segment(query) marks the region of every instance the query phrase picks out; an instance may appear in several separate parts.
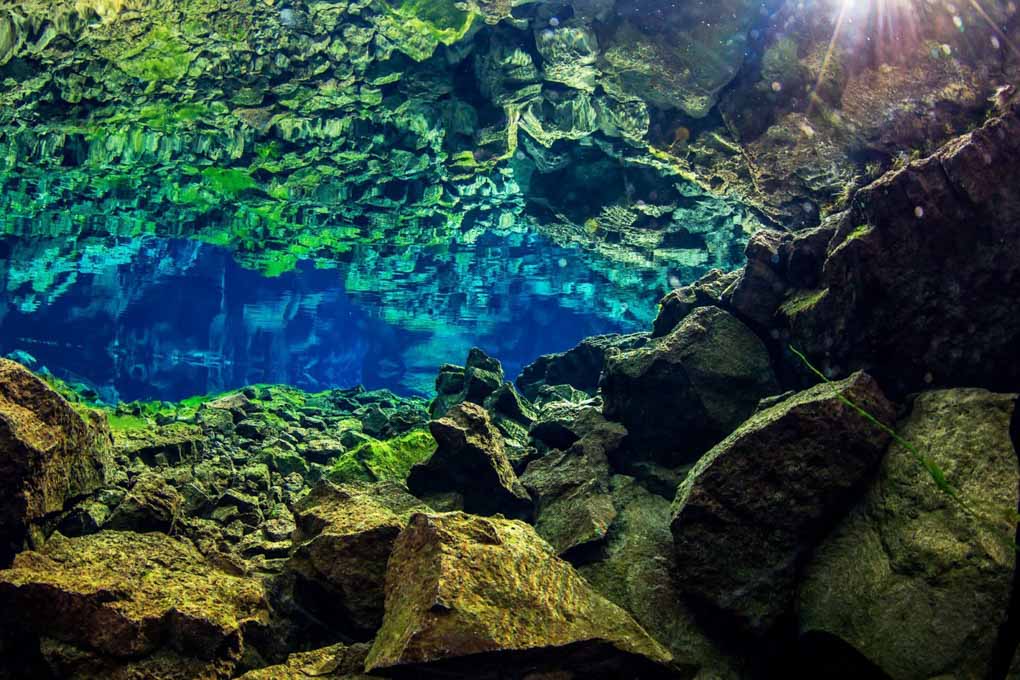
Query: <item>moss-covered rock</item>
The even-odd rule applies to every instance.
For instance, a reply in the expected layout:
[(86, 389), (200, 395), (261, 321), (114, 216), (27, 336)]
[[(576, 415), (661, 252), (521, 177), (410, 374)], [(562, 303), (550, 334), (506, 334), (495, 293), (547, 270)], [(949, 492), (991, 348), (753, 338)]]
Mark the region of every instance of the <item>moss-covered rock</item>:
[(49, 514), (63, 510), (66, 501), (94, 491), (103, 484), (107, 468), (112, 463), (110, 433), (102, 416), (87, 409), (76, 409), (48, 385), (18, 363), (0, 358), (0, 564), (6, 563), (22, 546), (32, 524)]
[(530, 518), (533, 511), (531, 498), (521, 484), (508, 459), (502, 435), (495, 428), (488, 413), (480, 406), (466, 401), (451, 409), (445, 417), (430, 423), (430, 430), (437, 444), (437, 449), (428, 460), (413, 467), (407, 480), (408, 488), (422, 499), (437, 494), (456, 493), (463, 497), (463, 508), (470, 512), (489, 515), (499, 513), (512, 517)]
[(368, 671), (413, 673), (424, 678), (470, 669), (473, 677), (486, 678), (528, 670), (550, 673), (558, 671), (583, 672), (586, 677), (616, 677), (622, 672), (649, 677), (673, 677), (670, 654), (650, 637), (627, 613), (595, 593), (587, 583), (523, 522), (455, 513), (436, 515), (415, 514), (398, 539), (387, 569), (386, 616), (365, 665)]
[(808, 569), (800, 596), (800, 624), (802, 632), (831, 634), (848, 643), (895, 680), (935, 677), (984, 678), (1003, 665), (1000, 640), (1014, 583), (1019, 471), (1010, 428), (1015, 419), (1016, 395), (967, 389), (926, 392), (916, 398), (910, 415), (897, 427), (900, 434), (940, 468), (965, 506), (941, 492), (913, 453), (897, 443), (891, 447), (867, 495), (819, 549)]
[(294, 535), (295, 548), (287, 568), (300, 576), (300, 584), (294, 596), (305, 606), (347, 634), (367, 638), (382, 622), (386, 565), (395, 540), (411, 513), (427, 511), (427, 507), (396, 484), (388, 482), (371, 485), (335, 485), (323, 482), (318, 485), (293, 508), (297, 530)]
[(324, 648), (290, 655), (285, 663), (251, 671), (241, 676), (238, 680), (302, 680), (308, 678), (322, 678), (326, 680), (366, 680), (372, 676), (363, 675), (364, 661), (370, 647), (366, 644), (355, 644), (349, 645), (338, 644)]
[(392, 481), (403, 483), (407, 478), (413, 466), (428, 459), (436, 451), (436, 441), (428, 430), (414, 430), (406, 434), (383, 441), (375, 440), (364, 442), (337, 458), (330, 468), (328, 475), (329, 479), (338, 483)]
[(226, 663), (225, 671), (244, 654), (246, 632), (266, 623), (269, 618), (260, 581), (227, 574), (210, 565), (190, 544), (158, 534), (106, 531), (95, 535), (71, 539), (55, 536), (41, 551), (20, 553), (11, 569), (0, 572), (0, 605), (6, 625), (18, 627), (40, 637), (55, 638), (91, 654), (103, 657), (111, 664), (129, 662), (163, 652), (179, 652), (199, 661)]

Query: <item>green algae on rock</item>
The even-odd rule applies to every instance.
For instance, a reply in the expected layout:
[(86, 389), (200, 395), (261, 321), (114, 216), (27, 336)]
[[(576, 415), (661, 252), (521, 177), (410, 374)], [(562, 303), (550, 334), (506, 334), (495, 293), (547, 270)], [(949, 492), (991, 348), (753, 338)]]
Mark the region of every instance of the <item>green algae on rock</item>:
[(0, 502), (0, 563), (6, 563), (14, 553), (19, 551), (29, 534), (33, 523), (63, 509), (66, 501), (90, 493), (103, 485), (108, 467), (112, 464), (110, 435), (102, 416), (88, 409), (76, 409), (48, 385), (22, 366), (8, 359), (0, 359)]
[(47, 637), (53, 637), (107, 658), (110, 666), (164, 651), (178, 651), (199, 660), (237, 662), (244, 651), (245, 630), (265, 624), (268, 616), (261, 582), (225, 573), (210, 565), (191, 545), (162, 535), (112, 531), (70, 540), (56, 535), (40, 551), (20, 553), (12, 568), (0, 573), (0, 599), (5, 621)]
[[(412, 513), (429, 511), (426, 506), (393, 483), (336, 486), (328, 483), (320, 483), (294, 507), (296, 530), (294, 536), (295, 548), (288, 562), (288, 569), (294, 571), (306, 582), (317, 585), (303, 604), (350, 634), (365, 636), (380, 627), (383, 613), (385, 568), (396, 538)], [(329, 594), (327, 604), (322, 593)]]
[(495, 677), (519, 665), (548, 671), (585, 669), (586, 677), (614, 677), (625, 670), (646, 677), (677, 677), (669, 652), (656, 642), (624, 611), (599, 595), (527, 525), (519, 521), (451, 514), (415, 514), (398, 539), (387, 569), (386, 617), (366, 662), (366, 670), (436, 677), (447, 671), (470, 668), (474, 677)]
[(821, 631), (846, 641), (895, 680), (946, 675), (958, 678), (988, 678), (1006, 613), (999, 606), (1010, 600), (1014, 588), (1016, 518), (1009, 512), (1020, 506), (1018, 462), (1010, 432), (1017, 396), (972, 389), (930, 391), (916, 397), (911, 414), (897, 428), (902, 437), (919, 447), (941, 467), (971, 513), (938, 491), (912, 453), (898, 444), (893, 444), (866, 496), (822, 545), (808, 567), (800, 595), (800, 626), (803, 631)]

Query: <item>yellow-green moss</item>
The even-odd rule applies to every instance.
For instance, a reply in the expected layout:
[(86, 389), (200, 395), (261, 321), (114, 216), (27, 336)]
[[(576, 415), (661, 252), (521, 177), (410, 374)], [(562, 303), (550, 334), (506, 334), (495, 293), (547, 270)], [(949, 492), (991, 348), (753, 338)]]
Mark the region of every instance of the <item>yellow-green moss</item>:
[(781, 305), (780, 310), (786, 316), (791, 317), (811, 309), (828, 295), (828, 288), (820, 290), (812, 291), (799, 291)]
[(427, 430), (419, 429), (385, 441), (373, 440), (362, 444), (339, 458), (334, 464), (328, 475), (331, 480), (340, 483), (360, 481), (372, 482), (377, 481), (405, 481), (413, 465), (430, 457), (436, 449), (436, 442)]

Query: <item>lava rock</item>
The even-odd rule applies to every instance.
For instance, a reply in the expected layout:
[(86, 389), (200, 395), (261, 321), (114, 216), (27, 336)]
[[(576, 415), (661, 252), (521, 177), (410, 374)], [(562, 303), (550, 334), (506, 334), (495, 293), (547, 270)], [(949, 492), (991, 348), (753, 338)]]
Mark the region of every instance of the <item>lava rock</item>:
[(978, 678), (995, 677), (999, 640), (1014, 589), (1016, 517), (1009, 514), (1020, 505), (1020, 473), (1010, 427), (1016, 418), (1016, 395), (991, 393), (977, 388), (926, 392), (915, 399), (913, 410), (897, 430), (941, 470), (967, 508), (936, 488), (928, 470), (904, 446), (893, 443), (868, 494), (822, 545), (807, 570), (799, 605), (801, 632), (833, 635), (856, 649), (894, 680), (937, 677)]
[(462, 403), (450, 410), (445, 417), (430, 423), (430, 430), (438, 445), (437, 449), (428, 460), (413, 467), (406, 483), (412, 493), (427, 500), (431, 495), (455, 492), (463, 496), (464, 510), (477, 514), (488, 515), (500, 513), (510, 517), (525, 519), (531, 518), (533, 510), (531, 498), (520, 482), (507, 457), (502, 437), (493, 425), (488, 414), (482, 407), (472, 403)]
[(321, 481), (308, 495), (294, 506), (294, 517), (297, 528), (294, 534), (295, 550), (287, 566), (300, 577), (294, 599), (337, 629), (361, 637), (371, 634), (382, 624), (385, 568), (397, 536), (413, 512), (429, 511), (427, 507), (396, 484), (385, 482), (369, 485), (336, 485)]
[(94, 491), (103, 485), (105, 472), (111, 464), (111, 438), (104, 419), (92, 411), (81, 415), (59, 394), (21, 365), (6, 359), (0, 359), (0, 565), (6, 564), (22, 545), (33, 523), (52, 513), (61, 511), (67, 501)]
[(56, 535), (41, 550), (19, 554), (11, 569), (0, 572), (0, 617), (5, 623), (41, 637), (59, 640), (87, 654), (105, 658), (112, 668), (160, 653), (178, 651), (196, 660), (235, 664), (244, 653), (246, 630), (264, 625), (269, 618), (260, 581), (227, 574), (211, 566), (191, 545), (160, 534), (106, 531), (94, 535), (69, 539)]
[(617, 512), (609, 492), (609, 454), (618, 448), (626, 435), (626, 430), (618, 424), (609, 422), (592, 413), (592, 417), (601, 420), (600, 424), (591, 428), (587, 434), (565, 451), (554, 451), (529, 464), (520, 479), (536, 502), (536, 531), (554, 547), (559, 555), (572, 561), (584, 560), (591, 547), (602, 542)]
[(839, 383), (818, 385), (752, 417), (698, 461), (677, 492), (671, 526), (676, 550), (679, 579), (686, 597), (697, 606), (726, 615), (726, 620), (755, 635), (769, 635), (789, 613), (795, 597), (796, 580), (802, 563), (874, 474), (890, 436), (841, 400), (850, 399), (883, 423), (892, 423), (896, 412), (872, 378), (860, 372)]
[(154, 472), (147, 472), (137, 478), (118, 506), (113, 510), (104, 526), (109, 529), (126, 531), (170, 533), (180, 518), (184, 503), (181, 494), (160, 475)]
[(365, 664), (368, 672), (380, 671), (399, 677), (436, 678), (452, 673), (468, 673), (474, 678), (518, 677), (528, 673), (567, 671), (588, 678), (643, 677), (684, 677), (675, 673), (669, 652), (652, 639), (626, 612), (599, 595), (526, 524), (517, 521), (454, 513), (437, 515), (415, 514), (398, 538), (386, 572), (386, 617)]
[(736, 318), (716, 307), (704, 307), (695, 310), (670, 334), (639, 349), (609, 357), (602, 385), (606, 417), (622, 423), (628, 430), (628, 447), (634, 461), (651, 460), (670, 466), (693, 461), (747, 418), (761, 398), (778, 391), (768, 352), (757, 336)]
[(648, 338), (647, 334), (641, 333), (629, 335), (606, 335), (587, 338), (573, 348), (562, 353), (545, 355), (523, 369), (515, 384), (527, 398), (534, 400), (541, 388), (547, 385), (569, 385), (576, 389), (592, 394), (597, 390), (600, 377), (604, 368), (607, 354), (611, 350), (626, 351), (635, 349), (644, 345)]
[(1019, 101), (1000, 116), (991, 118), (984, 126), (947, 144), (933, 156), (890, 173), (858, 192), (831, 242), (818, 289), (804, 292), (783, 307), (794, 344), (812, 356), (820, 367), (836, 374), (861, 368), (873, 374), (891, 393), (900, 394), (937, 387), (975, 387), (1013, 391), (1020, 380), (1020, 362), (1016, 361), (1020, 337), (1020, 320), (1014, 301), (1020, 297), (1020, 250), (1006, 246), (1020, 240), (1020, 125)]

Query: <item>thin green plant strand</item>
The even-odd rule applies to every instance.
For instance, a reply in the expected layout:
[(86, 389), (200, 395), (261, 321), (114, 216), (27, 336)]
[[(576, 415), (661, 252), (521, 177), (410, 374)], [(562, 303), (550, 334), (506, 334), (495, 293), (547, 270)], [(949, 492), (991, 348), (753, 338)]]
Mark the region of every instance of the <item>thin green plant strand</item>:
[[(839, 392), (832, 381), (809, 360), (804, 353), (790, 345), (788, 349), (815, 375), (831, 388), (836, 398), (883, 431), (889, 434), (893, 440), (907, 450), (926, 471), (938, 489), (955, 502), (966, 514), (993, 531), (1003, 542), (1013, 550), (1020, 551), (1016, 540), (973, 509), (963, 498), (958, 491), (948, 480), (944, 472), (938, 464), (919, 450), (914, 444), (908, 441), (892, 428), (879, 420), (869, 412)], [(1016, 524), (1020, 519), (1020, 514), (1012, 510), (1008, 510), (1001, 515), (1006, 521)]]

